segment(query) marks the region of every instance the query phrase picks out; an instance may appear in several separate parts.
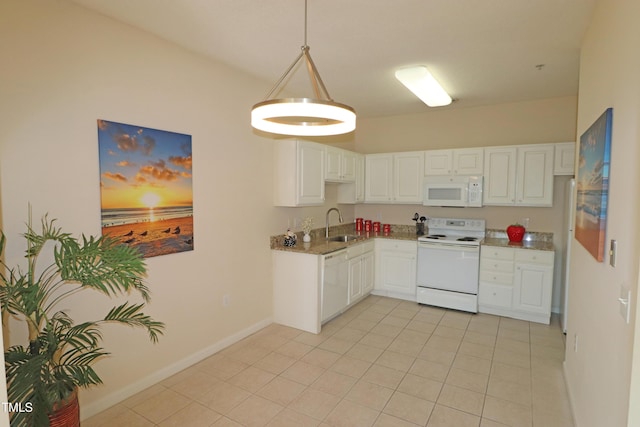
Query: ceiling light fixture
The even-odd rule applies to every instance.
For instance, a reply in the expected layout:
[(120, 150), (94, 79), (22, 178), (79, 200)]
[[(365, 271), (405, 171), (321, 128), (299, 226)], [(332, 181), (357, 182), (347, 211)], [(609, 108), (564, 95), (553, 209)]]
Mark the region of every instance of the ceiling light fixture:
[[(338, 103), (331, 99), (314, 63), (309, 53), (309, 47), (307, 43), (307, 0), (305, 1), (304, 43), (300, 54), (280, 78), (266, 96), (265, 100), (254, 105), (251, 114), (251, 123), (254, 128), (267, 132), (279, 134), (299, 136), (322, 136), (343, 134), (353, 131), (356, 125), (356, 115), (354, 109), (344, 104)], [(282, 83), (301, 60), (305, 61), (313, 89), (315, 94), (315, 98), (292, 98), (270, 99), (273, 94), (279, 89)]]
[(430, 73), (425, 66), (416, 66), (407, 68), (399, 69), (394, 73), (397, 79), (420, 99), (430, 107), (446, 106), (452, 102), (452, 99)]

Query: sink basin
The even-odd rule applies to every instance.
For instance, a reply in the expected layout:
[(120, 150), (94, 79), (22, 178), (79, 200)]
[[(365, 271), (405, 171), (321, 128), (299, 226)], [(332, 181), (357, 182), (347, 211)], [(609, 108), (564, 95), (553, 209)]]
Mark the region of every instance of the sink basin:
[(359, 238), (359, 236), (353, 235), (341, 235), (337, 236), (333, 236), (328, 238), (329, 241), (336, 242), (349, 242), (355, 240)]

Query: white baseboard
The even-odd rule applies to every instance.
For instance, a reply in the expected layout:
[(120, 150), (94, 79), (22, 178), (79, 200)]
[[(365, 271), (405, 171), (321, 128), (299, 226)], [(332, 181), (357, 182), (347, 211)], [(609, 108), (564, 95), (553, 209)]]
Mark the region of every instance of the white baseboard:
[(119, 403), (132, 396), (197, 363), (256, 332), (273, 323), (272, 318), (267, 318), (218, 342), (174, 363), (163, 368), (156, 372), (133, 383), (90, 404), (81, 406), (81, 419), (84, 420), (106, 409)]

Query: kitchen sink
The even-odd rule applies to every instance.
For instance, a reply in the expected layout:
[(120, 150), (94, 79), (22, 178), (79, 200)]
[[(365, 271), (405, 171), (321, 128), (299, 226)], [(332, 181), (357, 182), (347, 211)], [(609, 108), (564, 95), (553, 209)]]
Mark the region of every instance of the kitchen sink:
[(354, 235), (341, 235), (337, 236), (333, 236), (328, 238), (328, 241), (337, 242), (349, 242), (355, 240), (356, 240), (361, 237), (360, 236)]

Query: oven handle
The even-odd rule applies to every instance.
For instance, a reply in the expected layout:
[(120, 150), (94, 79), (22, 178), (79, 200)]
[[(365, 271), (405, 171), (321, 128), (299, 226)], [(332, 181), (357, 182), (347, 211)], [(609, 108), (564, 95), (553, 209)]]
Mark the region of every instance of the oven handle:
[(466, 250), (471, 252), (475, 251), (479, 251), (479, 246), (467, 245), (463, 245), (452, 243), (437, 243), (423, 242), (419, 242), (418, 245), (419, 248), (429, 249), (444, 250), (457, 251), (461, 250)]

